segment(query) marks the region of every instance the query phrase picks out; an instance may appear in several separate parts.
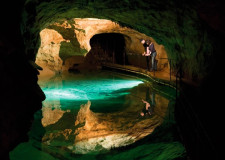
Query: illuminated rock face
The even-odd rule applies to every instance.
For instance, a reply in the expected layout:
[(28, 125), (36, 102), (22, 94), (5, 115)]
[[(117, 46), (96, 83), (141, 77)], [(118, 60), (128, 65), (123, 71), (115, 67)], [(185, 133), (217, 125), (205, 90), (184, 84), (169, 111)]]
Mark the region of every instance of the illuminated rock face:
[[(51, 28), (56, 28), (54, 29), (45, 29), (40, 32), (41, 41), (41, 45), (38, 52), (36, 59), (36, 63), (43, 67), (44, 71), (40, 75), (51, 75), (62, 72), (67, 70), (75, 64), (79, 63), (76, 57), (77, 55), (82, 56), (80, 55), (86, 56), (91, 49), (90, 40), (94, 35), (106, 33), (114, 33), (123, 34), (125, 41), (125, 51), (127, 55), (132, 54), (139, 54), (141, 55), (144, 51), (144, 46), (140, 43), (140, 39), (149, 39), (153, 41), (158, 54), (157, 57), (158, 61), (158, 67), (162, 69), (168, 69), (168, 60), (162, 60), (159, 58), (167, 58), (166, 52), (163, 46), (156, 43), (152, 38), (147, 36), (144, 34), (127, 27), (123, 27), (116, 23), (109, 20), (102, 19), (86, 18), (82, 19), (78, 18), (73, 19), (73, 24), (69, 24), (66, 20), (62, 24), (58, 23), (51, 24)], [(80, 49), (71, 49), (73, 45)], [(63, 61), (61, 57), (66, 57), (63, 65)], [(65, 45), (61, 45), (63, 42)]]
[(45, 70), (41, 71), (41, 75), (54, 75), (54, 74), (62, 71), (62, 61), (60, 57), (59, 58), (60, 43), (65, 40), (57, 31), (50, 29), (45, 29), (40, 32), (41, 41), (41, 45), (38, 51), (38, 53), (36, 59), (36, 63), (44, 68), (44, 69)]
[[(143, 50), (143, 46), (141, 44), (139, 40), (142, 39), (150, 39), (154, 41), (153, 39), (147, 36), (146, 35), (134, 30), (127, 27), (122, 27), (118, 24), (109, 20), (100, 19), (88, 18), (83, 19), (77, 18), (74, 19), (75, 23), (74, 25), (76, 29), (77, 28), (75, 31), (77, 39), (81, 45), (81, 47), (87, 49), (85, 50), (90, 51), (91, 47), (89, 42), (92, 37), (97, 34), (108, 33), (119, 33), (124, 35), (125, 36), (126, 46), (126, 50), (129, 52), (138, 53)], [(82, 30), (82, 32), (80, 31), (78, 30)]]
[[(180, 64), (184, 72), (184, 76), (191, 78), (202, 78), (208, 74), (210, 68), (216, 68), (209, 65), (214, 65), (215, 63), (208, 64), (207, 60), (215, 58), (213, 52), (218, 53), (217, 48), (221, 46), (212, 47), (221, 41), (215, 41), (220, 35), (216, 36), (211, 29), (211, 27), (221, 32), (224, 27), (223, 22), (224, 22), (222, 12), (219, 11), (222, 5), (213, 1), (210, 3), (206, 3), (202, 0), (200, 0), (194, 5), (188, 2), (178, 3), (174, 0), (163, 6), (164, 2), (152, 1), (133, 1), (121, 0), (120, 3), (115, 3), (111, 0), (101, 1), (79, 1), (75, 3), (63, 0), (52, 3), (47, 3), (44, 1), (36, 0), (35, 2), (27, 0), (25, 4), (25, 14), (23, 14), (22, 25), (23, 35), (26, 39), (25, 44), (27, 49), (35, 52), (27, 53), (34, 59), (39, 47), (39, 39), (38, 34), (42, 29), (47, 27), (54, 22), (58, 22), (59, 26), (69, 29), (74, 30), (73, 19), (76, 18), (98, 18), (111, 20), (134, 29), (155, 39), (155, 41), (164, 46), (169, 57), (175, 61), (171, 63), (172, 69), (177, 69)], [(86, 42), (84, 42), (83, 46), (88, 48)], [(69, 24), (64, 23), (65, 19), (69, 21)], [(37, 11), (34, 15), (33, 11)]]

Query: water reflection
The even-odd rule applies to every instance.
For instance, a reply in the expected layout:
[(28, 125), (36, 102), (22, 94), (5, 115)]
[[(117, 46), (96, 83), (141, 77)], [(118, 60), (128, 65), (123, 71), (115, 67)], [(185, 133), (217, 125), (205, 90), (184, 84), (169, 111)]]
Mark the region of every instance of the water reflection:
[(146, 87), (146, 101), (148, 101), (151, 105), (153, 108), (156, 104), (155, 99), (155, 92), (152, 91), (150, 96), (150, 92), (151, 88), (150, 87)]
[[(61, 110), (61, 107), (60, 98), (55, 98), (54, 100), (50, 101), (48, 99), (43, 102), (42, 115), (43, 117), (41, 121), (43, 126), (44, 127), (45, 127), (49, 125), (54, 124), (61, 118), (66, 111)], [(51, 88), (62, 88), (63, 84), (62, 83), (62, 76), (61, 77), (60, 75), (52, 77), (49, 81), (52, 83), (48, 83), (48, 87)], [(41, 85), (45, 84), (47, 82), (42, 83)]]
[[(75, 76), (71, 74), (69, 78), (69, 80), (66, 80), (67, 77), (61, 78), (61, 83), (64, 83), (61, 85), (57, 85), (59, 84), (60, 84), (59, 79), (50, 81), (45, 83), (44, 85), (42, 82), (42, 88), (44, 92), (46, 95), (47, 101), (60, 99), (61, 100), (71, 100), (75, 101), (88, 100), (98, 100), (109, 99), (123, 95), (128, 94), (125, 90), (133, 87), (139, 85), (137, 84), (143, 83), (142, 81), (133, 79), (120, 79), (118, 78), (116, 79), (99, 77), (98, 79), (92, 77), (86, 76), (84, 76), (82, 80), (80, 76)], [(52, 85), (52, 81), (53, 83), (58, 82), (56, 86)], [(102, 74), (99, 76), (103, 76)]]
[[(83, 89), (90, 88), (87, 90), (82, 90), (89, 96), (87, 91), (93, 92), (98, 91), (96, 95), (103, 94), (105, 99), (97, 99), (87, 99), (83, 98), (83, 100), (65, 99), (56, 96), (54, 99), (47, 99), (43, 104), (42, 110), (35, 114), (34, 122), (30, 134), (29, 142), (21, 144), (11, 153), (11, 160), (35, 158), (40, 159), (99, 159), (100, 156), (103, 159), (132, 159), (134, 154), (139, 159), (143, 158), (143, 151), (148, 155), (148, 159), (153, 159), (161, 157), (161, 153), (168, 153), (167, 157), (178, 157), (185, 151), (180, 143), (174, 143), (173, 130), (169, 128), (168, 124), (175, 124), (169, 119), (173, 114), (173, 109), (174, 101), (169, 97), (176, 94), (174, 90), (148, 82), (141, 83), (135, 86), (128, 88), (109, 90), (102, 92), (101, 87), (107, 87), (106, 79), (110, 79), (110, 82), (119, 82), (116, 80), (131, 81), (136, 80), (136, 77), (132, 77), (109, 72), (93, 74), (77, 74), (72, 76), (64, 75), (60, 77), (54, 77), (47, 81), (39, 82), (42, 88), (52, 89), (56, 88), (65, 89), (65, 85), (72, 84), (72, 89), (75, 88), (73, 83), (79, 82), (79, 89), (83, 86)], [(140, 112), (144, 106), (141, 99), (145, 99), (149, 101), (154, 108), (153, 114), (150, 116), (140, 117)], [(115, 148), (132, 144), (132, 147), (122, 151), (120, 149), (111, 151), (111, 148)], [(89, 86), (84, 83), (80, 83), (82, 80), (87, 81), (94, 81), (93, 86)], [(106, 152), (110, 152), (107, 154), (101, 154)], [(101, 82), (96, 82), (101, 79)], [(161, 90), (164, 92), (159, 92)]]
[[(109, 76), (109, 73), (99, 73), (91, 76), (86, 75), (71, 75), (63, 77), (55, 77), (46, 82), (40, 82), (47, 96), (47, 98), (43, 105), (42, 113), (43, 113), (42, 123), (46, 130), (46, 132), (42, 139), (43, 144), (50, 146), (60, 148), (65, 148), (65, 147), (75, 153), (83, 154), (109, 150), (114, 147), (125, 146), (130, 144), (152, 133), (156, 127), (160, 125), (163, 121), (162, 117), (164, 117), (168, 106), (169, 100), (155, 93), (150, 83), (140, 81), (130, 77), (114, 73)], [(145, 99), (149, 101), (154, 109), (155, 114), (152, 116), (144, 119), (139, 117), (139, 113), (143, 106), (141, 99)], [(105, 109), (107, 108), (115, 108), (113, 109)]]

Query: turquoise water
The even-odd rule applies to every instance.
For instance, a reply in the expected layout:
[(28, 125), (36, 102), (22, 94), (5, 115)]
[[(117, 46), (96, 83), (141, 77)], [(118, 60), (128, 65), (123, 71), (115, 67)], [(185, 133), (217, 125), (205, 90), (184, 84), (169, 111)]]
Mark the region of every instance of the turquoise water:
[(124, 99), (125, 95), (130, 94), (129, 89), (139, 85), (140, 84), (144, 83), (143, 81), (123, 75), (110, 72), (96, 72), (98, 73), (93, 73), (82, 75), (84, 74), (69, 74), (62, 77), (55, 77), (48, 81), (43, 82), (39, 82), (46, 96), (46, 101), (45, 99), (44, 105), (46, 104), (50, 105), (55, 103), (60, 102), (60, 109), (72, 109), (79, 108), (81, 104), (85, 104), (89, 99), (92, 103), (92, 110), (98, 112), (110, 112), (120, 110), (124, 103)]
[(123, 95), (128, 94), (128, 92), (122, 92), (124, 91), (119, 92), (115, 92), (115, 91), (124, 90), (134, 87), (143, 82), (138, 80), (121, 80), (105, 79), (101, 79), (101, 78), (98, 80), (86, 80), (70, 81), (66, 82), (60, 87), (56, 88), (56, 86), (50, 87), (46, 87), (42, 88), (45, 94), (46, 94), (47, 100), (59, 100), (57, 99), (64, 100), (80, 101), (85, 100), (100, 100), (114, 98)]
[[(76, 74), (72, 73), (53, 77), (47, 80), (41, 80), (38, 82), (46, 95), (46, 99), (43, 103), (43, 108), (34, 115), (34, 121), (31, 129), (29, 133), (29, 142), (22, 143), (15, 148), (10, 154), (10, 159), (14, 160), (23, 159), (23, 160), (30, 159), (36, 160), (69, 159), (128, 159), (163, 159), (163, 160), (179, 158), (183, 158), (185, 154), (185, 150), (183, 146), (177, 139), (173, 129), (175, 122), (173, 116), (175, 90), (170, 88), (152, 83), (136, 77), (108, 71), (95, 72)], [(118, 149), (114, 149), (106, 151), (98, 150), (94, 152), (85, 154), (76, 154), (67, 147), (73, 145), (76, 138), (73, 133), (67, 138), (62, 134), (59, 133), (66, 130), (76, 131), (75, 123), (78, 112), (80, 109), (80, 105), (85, 104), (89, 101), (91, 102), (91, 110), (95, 113), (106, 115), (123, 115), (131, 120), (135, 119), (139, 122), (147, 118), (140, 118), (139, 114), (144, 106), (140, 99), (148, 100), (151, 105), (155, 107), (155, 112), (152, 116), (159, 114), (159, 118), (164, 118), (163, 124), (154, 131), (152, 135), (146, 136), (146, 138), (135, 143)], [(115, 122), (122, 119), (114, 117), (116, 119), (109, 119)], [(165, 112), (165, 117), (161, 116), (161, 112)]]

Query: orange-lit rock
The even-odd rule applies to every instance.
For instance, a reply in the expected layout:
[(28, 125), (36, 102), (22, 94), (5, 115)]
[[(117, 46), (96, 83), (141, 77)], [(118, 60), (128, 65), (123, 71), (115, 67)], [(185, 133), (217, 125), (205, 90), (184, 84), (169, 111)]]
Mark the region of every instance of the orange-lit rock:
[(40, 32), (41, 41), (41, 45), (38, 51), (36, 59), (36, 63), (41, 66), (45, 70), (41, 71), (41, 76), (52, 75), (53, 75), (56, 73), (60, 73), (62, 70), (62, 63), (63, 63), (60, 57), (59, 56), (60, 44), (62, 41), (66, 41), (57, 31), (50, 29), (45, 29)]
[(132, 29), (127, 27), (123, 27), (116, 23), (109, 20), (89, 18), (75, 18), (74, 20), (75, 22), (74, 27), (76, 28), (75, 31), (76, 37), (78, 41), (80, 44), (81, 48), (85, 48), (88, 51), (90, 51), (91, 47), (89, 42), (92, 37), (97, 34), (108, 33), (119, 33), (124, 35), (126, 47), (125, 48), (127, 54), (132, 53), (142, 54), (144, 51), (144, 49), (141, 43), (140, 44), (140, 39), (149, 39), (154, 42), (156, 50), (157, 50), (158, 68), (164, 69), (168, 69), (169, 67), (168, 60), (166, 59), (159, 59), (162, 58), (168, 58), (164, 46), (157, 44), (154, 39), (144, 34)]
[(81, 46), (82, 47), (86, 49), (88, 51), (90, 51), (91, 47), (89, 42), (92, 37), (97, 34), (106, 33), (119, 33), (124, 35), (125, 36), (126, 44), (126, 49), (127, 53), (129, 52), (136, 53), (140, 53), (144, 50), (142, 44), (140, 43), (140, 39), (148, 39), (152, 40), (155, 44), (155, 49), (159, 52), (159, 56), (166, 56), (165, 58), (167, 57), (166, 53), (162, 45), (158, 45), (155, 41), (155, 40), (148, 36), (144, 34), (132, 29), (127, 27), (123, 27), (116, 23), (109, 20), (102, 19), (88, 18), (75, 18), (74, 20), (75, 22), (74, 27), (76, 28), (75, 30), (76, 36)]
[[(41, 66), (45, 70), (41, 71), (41, 76), (52, 75), (66, 71), (75, 64), (77, 63), (77, 56), (85, 56), (91, 49), (90, 43), (90, 39), (96, 34), (109, 33), (118, 33), (123, 35), (125, 40), (125, 51), (128, 56), (131, 54), (137, 54), (141, 55), (143, 53), (144, 49), (141, 43), (140, 44), (140, 39), (149, 39), (153, 41), (155, 45), (157, 51), (158, 67), (160, 69), (169, 69), (168, 59), (159, 59), (162, 58), (167, 58), (167, 54), (163, 46), (156, 43), (155, 40), (142, 33), (127, 27), (123, 27), (116, 23), (109, 20), (104, 19), (86, 18), (74, 18), (74, 24), (69, 24), (66, 20), (62, 24), (58, 23), (55, 23), (50, 26), (56, 27), (58, 29), (43, 29), (40, 33), (41, 41), (41, 45), (38, 52), (36, 59), (36, 63)], [(67, 43), (69, 44), (64, 46), (62, 50), (61, 45), (63, 43)], [(59, 55), (60, 50), (64, 51)], [(60, 29), (60, 33), (55, 30)], [(62, 56), (65, 58), (63, 63)], [(66, 39), (63, 37), (67, 37)]]
[(45, 127), (49, 125), (54, 124), (61, 118), (66, 111), (62, 111), (61, 109), (54, 109), (47, 107), (43, 107), (42, 110), (42, 116), (43, 114), (42, 123), (43, 127)]

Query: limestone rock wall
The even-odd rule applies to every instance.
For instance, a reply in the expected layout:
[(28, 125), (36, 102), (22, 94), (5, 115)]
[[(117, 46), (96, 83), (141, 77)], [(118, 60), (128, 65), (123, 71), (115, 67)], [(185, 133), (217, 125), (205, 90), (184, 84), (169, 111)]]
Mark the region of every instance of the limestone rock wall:
[[(31, 56), (31, 58), (35, 59), (40, 42), (39, 32), (50, 25), (56, 22), (62, 24), (67, 21), (73, 25), (74, 18), (94, 18), (110, 20), (124, 26), (131, 28), (152, 38), (159, 44), (164, 46), (169, 58), (173, 59), (173, 62), (171, 66), (175, 71), (181, 68), (185, 77), (196, 80), (205, 77), (212, 68), (211, 66), (215, 64), (213, 60), (208, 62), (208, 59), (212, 59), (214, 49), (212, 44), (213, 32), (209, 34), (209, 27), (201, 17), (205, 18), (204, 7), (202, 0), (185, 2), (179, 3), (175, 0), (169, 2), (164, 0), (159, 2), (154, 0), (146, 1), (121, 1), (116, 3), (112, 0), (102, 1), (73, 1), (55, 0), (54, 2), (36, 1), (31, 1), (27, 0), (23, 16), (22, 31), (25, 38), (25, 43), (27, 47), (27, 54)], [(62, 44), (70, 48), (70, 51), (64, 50), (63, 52), (71, 53), (75, 52), (80, 53), (87, 53), (86, 50), (77, 50), (79, 46), (76, 39), (73, 44), (62, 42)], [(81, 42), (81, 47), (90, 49), (87, 41)], [(81, 25), (78, 23), (74, 25), (76, 26), (70, 25), (72, 28)], [(82, 34), (76, 38), (82, 39)], [(90, 30), (89, 26), (86, 31)], [(75, 31), (68, 33), (71, 34)], [(203, 9), (200, 10), (201, 6)]]
[(42, 71), (41, 72), (42, 75), (49, 74), (49, 75), (53, 75), (56, 73), (60, 73), (62, 70), (62, 65), (63, 61), (62, 60), (59, 56), (59, 52), (61, 44), (61, 42), (66, 41), (57, 31), (50, 29), (45, 29), (40, 32), (41, 41), (41, 45), (38, 51), (38, 53), (36, 59), (36, 63), (45, 69)]
[[(128, 57), (133, 54), (135, 54), (141, 57), (141, 55), (144, 51), (144, 46), (140, 43), (140, 39), (149, 39), (153, 41), (155, 45), (157, 52), (157, 56), (159, 69), (169, 68), (167, 57), (167, 54), (163, 46), (158, 44), (153, 38), (146, 35), (128, 27), (123, 27), (117, 23), (105, 19), (87, 18), (74, 18), (72, 22), (65, 21), (62, 23), (58, 23), (51, 24), (49, 28), (53, 29), (43, 29), (40, 33), (41, 41), (41, 45), (38, 51), (36, 59), (36, 63), (43, 67), (44, 69), (41, 73), (41, 75), (59, 73), (68, 69), (77, 63), (76, 56), (86, 56), (91, 49), (90, 43), (90, 39), (95, 35), (105, 33), (114, 33), (123, 34), (125, 41), (125, 51)], [(129, 63), (135, 65), (136, 61), (131, 58)], [(77, 48), (76, 51), (72, 49), (72, 51), (70, 46)], [(165, 58), (163, 60), (160, 58)]]

